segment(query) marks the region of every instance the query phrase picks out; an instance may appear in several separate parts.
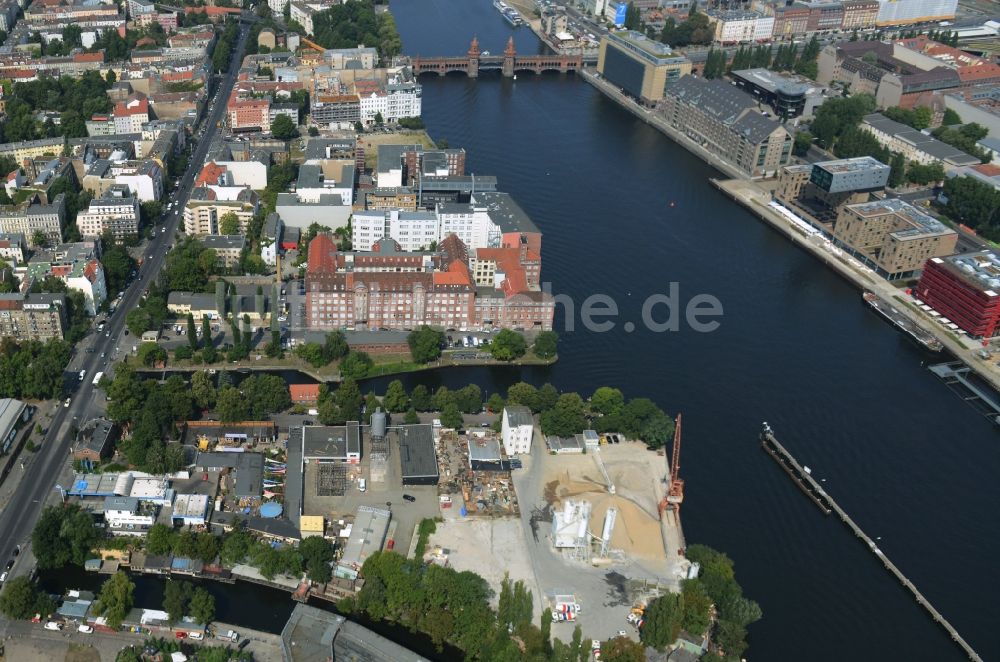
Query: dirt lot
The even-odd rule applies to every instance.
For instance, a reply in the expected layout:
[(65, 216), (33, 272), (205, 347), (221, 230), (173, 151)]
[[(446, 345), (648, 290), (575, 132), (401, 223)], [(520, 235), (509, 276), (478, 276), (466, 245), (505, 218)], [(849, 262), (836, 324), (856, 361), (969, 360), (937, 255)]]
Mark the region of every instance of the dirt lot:
[(505, 573), (514, 581), (521, 580), (531, 589), (535, 598), (535, 613), (540, 614), (542, 609), (540, 605), (536, 579), (533, 573), (520, 520), (512, 518), (499, 519), (479, 518), (457, 518), (438, 523), (436, 531), (430, 538), (428, 547), (429, 551), (438, 546), (449, 550), (448, 565), (459, 571), (471, 571), (485, 578), (495, 592), (494, 603), (495, 605)]

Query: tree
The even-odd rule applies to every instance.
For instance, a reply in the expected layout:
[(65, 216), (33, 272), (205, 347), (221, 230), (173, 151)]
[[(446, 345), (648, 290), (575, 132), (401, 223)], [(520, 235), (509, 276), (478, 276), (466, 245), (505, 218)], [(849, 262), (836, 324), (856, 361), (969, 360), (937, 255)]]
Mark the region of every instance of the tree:
[(526, 345), (524, 338), (521, 334), (509, 329), (502, 329), (490, 343), (490, 348), (491, 354), (495, 359), (503, 361), (511, 361), (522, 356), (525, 353)]
[(214, 598), (209, 591), (201, 587), (197, 587), (193, 592), (190, 603), (190, 614), (195, 621), (200, 624), (207, 625), (214, 621), (215, 615), (215, 602)]
[(429, 326), (423, 325), (409, 333), (407, 340), (412, 358), (415, 362), (424, 364), (438, 359), (441, 354), (441, 346), (444, 342), (444, 334), (440, 331), (433, 329)]
[(421, 412), (431, 411), (433, 408), (432, 398), (428, 388), (422, 384), (417, 384), (410, 394), (410, 405), (415, 410)]
[(245, 401), (248, 414), (252, 420), (264, 420), (270, 415), (287, 409), (291, 404), (290, 397), (287, 385), (283, 379), (276, 375), (258, 374), (248, 378), (242, 382), (239, 389)]
[(890, 160), (890, 175), (887, 183), (890, 188), (895, 188), (899, 186), (905, 181), (906, 167), (905, 157), (900, 152), (894, 152)]
[(506, 401), (508, 405), (521, 405), (529, 407), (533, 412), (538, 413), (540, 409), (537, 389), (532, 385), (524, 382), (519, 382), (508, 388)]
[(943, 115), (942, 125), (949, 126), (958, 125), (962, 123), (961, 117), (959, 116), (957, 112), (950, 108), (946, 108)]
[(547, 359), (555, 357), (557, 352), (558, 340), (558, 334), (554, 331), (542, 331), (536, 337), (534, 343), (534, 354), (540, 358)]
[(359, 351), (350, 351), (342, 360), (340, 366), (340, 372), (342, 376), (354, 379), (359, 379), (367, 376), (374, 364), (373, 361), (367, 353)]
[(505, 406), (505, 402), (503, 397), (497, 392), (495, 392), (489, 396), (487, 403), (487, 407), (490, 412), (496, 414), (501, 413)]
[(162, 524), (157, 523), (152, 526), (147, 534), (146, 543), (146, 549), (150, 554), (157, 555), (164, 555), (169, 554), (174, 547), (176, 536), (175, 532), (172, 527)]
[(409, 406), (409, 401), (404, 387), (400, 380), (393, 380), (388, 386), (383, 401), (386, 410), (392, 413), (397, 413), (406, 411)]
[(440, 418), (442, 426), (446, 428), (461, 429), (464, 425), (464, 419), (456, 404), (451, 402), (442, 409)]
[(420, 423), (419, 417), (416, 411), (411, 407), (406, 413), (404, 419), (404, 424), (411, 425)]
[(317, 126), (311, 125), (308, 129), (308, 135), (311, 137), (315, 137), (319, 136), (319, 130)]
[(135, 586), (129, 579), (127, 574), (122, 571), (118, 571), (102, 585), (99, 596), (92, 608), (97, 615), (103, 615), (109, 627), (116, 630), (120, 628), (123, 620), (133, 605), (133, 594)]
[(170, 623), (173, 624), (181, 620), (185, 614), (188, 603), (190, 601), (193, 591), (193, 587), (191, 583), (184, 581), (167, 580), (164, 593), (163, 608), (168, 614)]
[(682, 593), (684, 610), (681, 625), (684, 630), (697, 637), (706, 632), (710, 624), (710, 612), (712, 600), (699, 580), (695, 579), (682, 580)]
[(642, 643), (662, 651), (676, 640), (681, 628), (682, 608), (679, 594), (667, 593), (650, 601), (644, 613), (645, 624), (640, 633)]
[(66, 506), (51, 506), (45, 509), (37, 522), (32, 535), (32, 548), (39, 568), (44, 569), (61, 567), (68, 564), (83, 565), (90, 550), (99, 537), (91, 516), (74, 505)]
[(590, 409), (602, 415), (616, 415), (620, 413), (624, 407), (625, 402), (622, 392), (618, 389), (604, 386), (595, 390), (590, 400)]
[(562, 437), (570, 437), (583, 431), (587, 424), (584, 415), (583, 403), (579, 395), (575, 393), (567, 393), (560, 396), (555, 406), (542, 412), (540, 419), (541, 430), (544, 434)]
[(6, 581), (3, 585), (3, 591), (0, 595), (0, 612), (12, 619), (21, 620), (31, 619), (37, 613), (43, 617), (55, 611), (57, 605), (46, 593), (33, 584), (29, 577), (23, 575)]
[(271, 132), (274, 137), (281, 140), (289, 140), (298, 137), (299, 133), (295, 123), (291, 118), (284, 114), (279, 114), (271, 124)]
[(200, 371), (193, 374), (191, 380), (191, 391), (195, 402), (200, 409), (209, 409), (214, 406), (216, 399), (216, 391), (213, 378), (207, 371)]
[(166, 350), (154, 342), (141, 342), (138, 348), (137, 355), (138, 361), (145, 366), (150, 367), (165, 363), (168, 357)]
[(628, 638), (623, 636), (618, 636), (603, 643), (601, 647), (601, 659), (605, 662), (643, 662), (646, 660), (645, 649), (643, 645)]
[(231, 422), (247, 420), (248, 405), (242, 393), (237, 389), (230, 386), (217, 390), (216, 411), (220, 420), (224, 422)]
[(319, 583), (326, 583), (331, 579), (332, 573), (330, 564), (333, 558), (333, 549), (331, 544), (321, 536), (309, 536), (303, 540), (299, 546), (299, 551), (303, 558), (309, 579)]
[(813, 137), (811, 133), (807, 131), (800, 131), (795, 134), (793, 149), (793, 153), (797, 156), (805, 156), (813, 142)]
[(187, 319), (187, 332), (189, 345), (192, 352), (197, 351), (198, 347), (197, 328), (194, 319), (193, 314), (189, 312)]
[(240, 222), (238, 217), (235, 212), (228, 212), (219, 217), (219, 232), (223, 235), (235, 235), (239, 233), (240, 227)]

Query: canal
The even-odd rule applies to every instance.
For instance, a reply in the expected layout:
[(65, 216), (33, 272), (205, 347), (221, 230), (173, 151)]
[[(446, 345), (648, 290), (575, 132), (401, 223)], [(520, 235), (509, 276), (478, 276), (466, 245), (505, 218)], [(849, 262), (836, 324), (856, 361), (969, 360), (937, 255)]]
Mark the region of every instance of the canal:
[[(994, 551), (999, 540), (1000, 448), (997, 430), (928, 373), (924, 361), (934, 361), (866, 308), (858, 292), (712, 188), (707, 178), (721, 175), (572, 76), (522, 74), (516, 81), (487, 76), (474, 81), (459, 75), (423, 78), (423, 117), (432, 136), (468, 150), (468, 171), (495, 175), (544, 232), (542, 279), (576, 303), (576, 314), (556, 313), (561, 334), (560, 361), (550, 368), (474, 368), (410, 375), (404, 382), (459, 386), (473, 380), (491, 393), (521, 379), (587, 393), (604, 384), (620, 387), (630, 396), (649, 396), (668, 411), (685, 413), (682, 473), (687, 487), (683, 515), (686, 537), (725, 550), (733, 558), (746, 593), (761, 603), (765, 618), (750, 628), (750, 660), (962, 660), (961, 652), (864, 547), (836, 519), (823, 517), (756, 443), (761, 421), (768, 420), (784, 445), (813, 470), (827, 489), (986, 659), (1000, 659), (1000, 642), (993, 623), (1000, 586)], [(407, 54), (462, 55), (474, 34), (483, 49), (499, 53), (512, 33), (519, 53), (539, 53), (540, 43), (527, 27), (512, 29), (487, 0), (408, 0), (391, 3)], [(717, 297), (725, 310), (718, 331), (654, 333), (641, 328), (642, 301), (654, 293), (668, 293), (676, 282), (682, 306), (700, 293)], [(583, 330), (579, 317), (581, 303), (596, 292), (612, 296), (620, 311), (614, 330), (602, 333)], [(371, 382), (379, 392), (388, 379)]]

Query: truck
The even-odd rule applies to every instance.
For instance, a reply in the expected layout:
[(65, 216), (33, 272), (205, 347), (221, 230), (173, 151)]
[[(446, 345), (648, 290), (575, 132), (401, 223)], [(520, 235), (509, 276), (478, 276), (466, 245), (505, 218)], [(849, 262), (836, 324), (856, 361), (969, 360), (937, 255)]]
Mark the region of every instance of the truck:
[(97, 372), (94, 377), (92, 384), (97, 387), (99, 383), (104, 374), (103, 372)]

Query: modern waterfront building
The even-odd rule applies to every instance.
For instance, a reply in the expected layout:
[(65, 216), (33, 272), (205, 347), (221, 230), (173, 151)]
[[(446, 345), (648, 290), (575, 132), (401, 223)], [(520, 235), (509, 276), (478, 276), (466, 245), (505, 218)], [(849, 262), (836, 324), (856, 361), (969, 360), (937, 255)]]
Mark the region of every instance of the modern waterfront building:
[(994, 250), (932, 258), (926, 264), (915, 292), (917, 298), (954, 323), (972, 337), (988, 339), (1000, 334), (1000, 257)]
[(856, 158), (785, 166), (779, 172), (775, 197), (782, 202), (799, 208), (829, 232), (841, 207), (848, 204), (856, 204), (869, 201), (871, 193), (882, 190), (886, 186), (891, 168), (871, 157)]
[(891, 168), (870, 156), (862, 156), (853, 158), (819, 162), (813, 164), (810, 175), (810, 181), (818, 187), (828, 193), (863, 192), (871, 192), (883, 189), (887, 184)]
[[(732, 71), (730, 75), (736, 87), (750, 94), (763, 103), (771, 107), (777, 115), (786, 120), (804, 115), (810, 117), (823, 100), (820, 89), (796, 80), (791, 77), (763, 68)], [(807, 100), (811, 102), (807, 113)]]
[(953, 254), (957, 239), (957, 234), (941, 222), (900, 199), (885, 199), (865, 203), (845, 206), (840, 210), (833, 231), (835, 241), (857, 257), (876, 269), (879, 274), (890, 280), (910, 277), (916, 274), (928, 259)]
[(660, 106), (661, 116), (673, 129), (682, 133), (716, 156), (728, 162), (750, 176), (762, 176), (776, 171), (789, 162), (792, 148), (792, 136), (779, 122), (762, 115), (757, 109), (757, 103), (750, 95), (721, 80), (708, 80), (691, 76), (686, 76), (669, 88)]
[(602, 77), (645, 105), (653, 105), (663, 98), (666, 88), (692, 72), (692, 64), (686, 57), (673, 55), (672, 49), (665, 44), (648, 38), (640, 32), (626, 30), (617, 32), (610, 32), (601, 39), (598, 57), (597, 71)]

